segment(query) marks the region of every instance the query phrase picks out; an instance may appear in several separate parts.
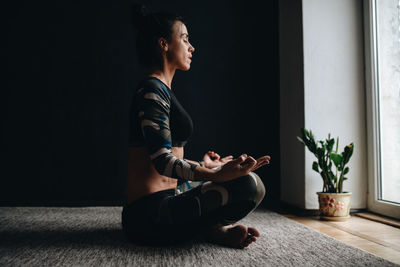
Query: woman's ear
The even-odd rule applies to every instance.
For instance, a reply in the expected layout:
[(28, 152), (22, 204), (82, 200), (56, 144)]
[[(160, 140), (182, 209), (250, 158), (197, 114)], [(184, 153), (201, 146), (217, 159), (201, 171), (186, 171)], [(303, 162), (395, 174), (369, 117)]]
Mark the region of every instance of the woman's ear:
[(168, 50), (168, 44), (165, 38), (162, 37), (158, 39), (158, 43), (160, 48), (162, 49), (160, 50), (167, 52)]

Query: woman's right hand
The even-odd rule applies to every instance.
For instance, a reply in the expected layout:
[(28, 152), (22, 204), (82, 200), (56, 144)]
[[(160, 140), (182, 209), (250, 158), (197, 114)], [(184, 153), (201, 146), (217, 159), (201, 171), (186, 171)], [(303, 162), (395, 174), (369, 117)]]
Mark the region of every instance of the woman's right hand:
[(246, 175), (250, 172), (255, 170), (266, 164), (269, 164), (270, 156), (263, 156), (256, 160), (252, 157), (245, 154), (242, 154), (241, 156), (226, 163), (220, 170), (216, 172), (213, 180), (216, 182), (225, 182)]

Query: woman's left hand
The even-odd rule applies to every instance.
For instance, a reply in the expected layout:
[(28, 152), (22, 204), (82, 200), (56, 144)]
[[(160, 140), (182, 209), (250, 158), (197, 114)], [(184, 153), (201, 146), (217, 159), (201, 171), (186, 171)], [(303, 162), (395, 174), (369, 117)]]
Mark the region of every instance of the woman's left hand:
[(204, 167), (209, 168), (219, 167), (222, 166), (233, 159), (233, 157), (232, 155), (221, 158), (219, 154), (218, 154), (213, 151), (208, 151), (203, 157), (203, 161)]

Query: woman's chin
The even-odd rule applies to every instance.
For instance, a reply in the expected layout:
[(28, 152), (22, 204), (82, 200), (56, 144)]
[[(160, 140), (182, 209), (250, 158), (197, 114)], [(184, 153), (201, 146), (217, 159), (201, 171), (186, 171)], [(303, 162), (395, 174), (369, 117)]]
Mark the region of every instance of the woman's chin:
[(183, 71), (188, 71), (190, 68), (190, 64), (186, 65), (185, 65), (180, 68), (179, 69)]

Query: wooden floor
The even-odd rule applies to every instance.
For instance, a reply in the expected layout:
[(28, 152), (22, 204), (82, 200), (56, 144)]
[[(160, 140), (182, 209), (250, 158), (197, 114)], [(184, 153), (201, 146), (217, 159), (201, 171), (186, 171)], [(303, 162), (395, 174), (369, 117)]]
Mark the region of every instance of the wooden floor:
[(354, 215), (346, 221), (339, 222), (319, 220), (319, 217), (301, 217), (290, 214), (280, 214), (286, 217), (332, 237), (343, 242), (374, 254), (397, 264), (400, 264), (400, 228), (395, 227)]

